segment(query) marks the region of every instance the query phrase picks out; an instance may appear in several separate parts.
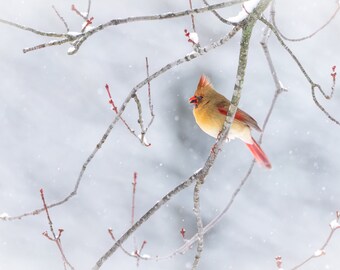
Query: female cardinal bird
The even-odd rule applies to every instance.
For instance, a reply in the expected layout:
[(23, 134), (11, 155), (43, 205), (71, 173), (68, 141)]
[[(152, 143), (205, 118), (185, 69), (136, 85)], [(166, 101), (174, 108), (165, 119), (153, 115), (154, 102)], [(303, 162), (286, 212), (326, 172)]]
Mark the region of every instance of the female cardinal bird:
[[(215, 91), (209, 80), (203, 74), (200, 79), (196, 90), (194, 96), (189, 99), (189, 102), (195, 105), (193, 111), (194, 116), (197, 123), (202, 130), (211, 136), (216, 138), (222, 129), (230, 104), (230, 101), (222, 95)], [(251, 128), (261, 132), (261, 130), (255, 120), (245, 112), (239, 109), (237, 109), (236, 115), (229, 131), (227, 140), (238, 138), (245, 142), (257, 162), (270, 170), (271, 165), (266, 155), (251, 135)]]

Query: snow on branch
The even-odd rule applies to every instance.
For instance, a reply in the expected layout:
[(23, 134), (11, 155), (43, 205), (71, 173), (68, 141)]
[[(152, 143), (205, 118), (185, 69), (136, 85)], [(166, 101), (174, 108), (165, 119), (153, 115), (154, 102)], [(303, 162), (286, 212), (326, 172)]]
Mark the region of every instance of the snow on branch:
[[(49, 42), (22, 49), (24, 53), (48, 47), (60, 45), (70, 42), (71, 46), (67, 52), (70, 55), (75, 54), (79, 49), (83, 43), (88, 38), (94, 34), (108, 27), (128, 23), (146, 21), (152, 21), (176, 18), (210, 11), (227, 7), (242, 3), (246, 0), (232, 0), (216, 4), (215, 4), (200, 8), (190, 9), (178, 12), (171, 12), (162, 14), (141, 16), (122, 18), (124, 19), (113, 19), (103, 24), (90, 28), (86, 26), (92, 25), (93, 18), (89, 18), (89, 14), (91, 3), (91, 1), (88, 2), (88, 7), (87, 12), (85, 15), (72, 5), (72, 8), (77, 14), (82, 16), (85, 22), (80, 31), (63, 33), (47, 32), (41, 31), (19, 24), (6, 20), (0, 18), (0, 23), (6, 24), (25, 31), (29, 31), (37, 35), (50, 37), (61, 38), (58, 40), (53, 40)], [(63, 17), (58, 13), (59, 18)]]
[(330, 232), (327, 237), (326, 239), (319, 249), (318, 249), (309, 257), (299, 264), (292, 268), (290, 269), (292, 270), (296, 270), (300, 268), (308, 262), (312, 260), (321, 256), (326, 255), (326, 251), (325, 250), (333, 236), (336, 230), (340, 228), (339, 220), (340, 218), (340, 212), (338, 211), (336, 211), (335, 219), (331, 221), (329, 225), (330, 227)]

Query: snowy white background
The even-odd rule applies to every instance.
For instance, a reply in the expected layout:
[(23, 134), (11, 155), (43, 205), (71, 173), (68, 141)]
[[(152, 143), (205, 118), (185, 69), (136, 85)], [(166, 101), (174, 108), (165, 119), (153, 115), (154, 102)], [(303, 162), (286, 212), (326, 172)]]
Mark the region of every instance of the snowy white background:
[[(39, 189), (44, 188), (47, 202), (56, 202), (71, 192), (82, 165), (99, 140), (114, 116), (107, 101), (104, 85), (109, 83), (116, 104), (120, 105), (131, 89), (145, 77), (145, 56), (149, 57), (151, 73), (166, 64), (191, 52), (191, 46), (185, 39), (183, 30), (192, 28), (189, 16), (170, 20), (132, 23), (109, 28), (88, 39), (75, 56), (67, 56), (68, 45), (23, 54), (21, 49), (49, 40), (0, 23), (0, 212), (16, 215), (42, 207)], [(200, 269), (275, 269), (274, 256), (283, 255), (285, 269), (298, 264), (317, 250), (329, 232), (328, 224), (340, 208), (340, 167), (339, 126), (329, 121), (313, 102), (309, 85), (287, 53), (272, 38), (269, 44), (280, 79), (289, 91), (281, 95), (265, 133), (263, 147), (272, 161), (273, 169), (269, 171), (256, 166), (251, 177), (225, 218), (206, 236)], [(208, 74), (217, 90), (231, 97), (236, 70), (240, 34), (227, 44), (194, 61), (177, 67), (151, 82), (153, 101), (156, 118), (147, 136), (153, 147), (143, 147), (126, 129), (121, 122), (117, 124), (104, 146), (89, 166), (76, 196), (66, 204), (50, 211), (55, 227), (65, 229), (62, 240), (67, 257), (77, 269), (90, 269), (101, 255), (113, 244), (107, 232), (109, 226), (118, 238), (129, 226), (131, 210), (131, 184), (133, 172), (138, 171), (136, 218), (140, 216), (167, 192), (189, 176), (204, 163), (214, 141), (197, 127), (187, 100), (192, 94), (202, 73)], [(43, 213), (12, 222), (0, 222), (0, 269), (64, 269), (57, 247), (40, 234), (50, 229)], [(196, 233), (195, 220), (192, 211), (192, 187), (178, 195), (140, 228), (135, 235), (139, 246), (144, 239), (148, 242), (144, 251), (151, 255), (166, 255), (184, 242), (178, 232), (182, 227), (186, 228), (188, 237)], [(233, 141), (225, 146), (202, 189), (202, 206), (203, 219), (206, 224), (223, 208), (251, 162), (251, 155), (241, 142)], [(71, 3), (84, 10), (88, 1), (25, 0), (27, 1), (0, 1), (0, 17), (46, 31), (64, 32), (63, 25), (50, 6), (55, 5), (68, 22), (72, 31), (78, 31), (82, 21), (70, 9)], [(340, 15), (326, 29), (312, 39), (302, 42), (289, 44), (314, 80), (328, 89), (331, 84), (330, 69), (334, 64), (340, 66)], [(245, 83), (240, 106), (253, 116), (262, 124), (275, 90), (260, 44), (263, 26), (259, 22), (253, 34)], [(277, 1), (277, 22), (283, 32), (293, 37), (309, 34), (326, 21), (335, 9), (335, 0)], [(95, 25), (116, 18), (184, 10), (188, 8), (188, 1), (113, 1), (92, 1), (92, 14)], [(230, 27), (221, 24), (210, 12), (196, 16), (196, 25), (202, 46), (226, 34)], [(309, 263), (304, 269), (339, 269), (340, 236), (337, 232), (326, 251), (326, 255)], [(139, 269), (187, 269), (193, 261), (194, 251), (165, 261), (141, 262)], [(118, 250), (101, 269), (136, 269), (135, 260)], [(340, 94), (338, 90), (333, 100), (322, 103), (334, 117), (340, 118)], [(130, 103), (124, 115), (133, 127), (138, 127), (135, 103)], [(224, 16), (235, 16), (241, 7), (235, 7), (221, 11)], [(147, 119), (146, 87), (139, 92)], [(132, 238), (124, 244), (127, 249), (133, 250)], [(204, 5), (199, 1), (193, 1), (196, 8)]]

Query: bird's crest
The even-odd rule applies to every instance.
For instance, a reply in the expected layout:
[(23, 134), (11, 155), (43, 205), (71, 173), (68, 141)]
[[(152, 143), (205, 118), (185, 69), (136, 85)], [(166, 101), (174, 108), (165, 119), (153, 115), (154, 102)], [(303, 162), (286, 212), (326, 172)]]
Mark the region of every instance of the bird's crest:
[(197, 89), (202, 88), (208, 86), (212, 85), (211, 84), (210, 80), (203, 74), (204, 75), (201, 75), (197, 88), (199, 88)]

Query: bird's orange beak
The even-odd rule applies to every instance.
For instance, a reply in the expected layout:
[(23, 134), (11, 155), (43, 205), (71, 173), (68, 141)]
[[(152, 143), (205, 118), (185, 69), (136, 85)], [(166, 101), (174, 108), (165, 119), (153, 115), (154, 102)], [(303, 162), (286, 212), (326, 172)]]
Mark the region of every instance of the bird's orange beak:
[(192, 96), (189, 100), (189, 103), (195, 104), (195, 106), (198, 102), (198, 100), (196, 96)]

